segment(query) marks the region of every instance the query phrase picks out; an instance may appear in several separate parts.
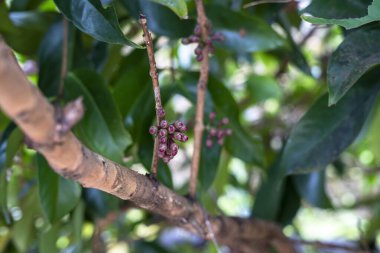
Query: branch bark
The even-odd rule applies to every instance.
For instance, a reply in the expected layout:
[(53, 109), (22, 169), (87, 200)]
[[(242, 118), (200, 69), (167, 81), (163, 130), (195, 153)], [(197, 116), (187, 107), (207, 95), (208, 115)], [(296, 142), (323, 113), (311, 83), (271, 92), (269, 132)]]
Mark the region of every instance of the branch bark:
[[(203, 118), (204, 116), (204, 111), (205, 97), (208, 80), (209, 70), (209, 44), (205, 43), (205, 44), (202, 50), (202, 54), (203, 58), (200, 69), (200, 74), (197, 86), (197, 98), (195, 119), (194, 134), (194, 144), (190, 178), (189, 185), (189, 195), (195, 200), (197, 179), (198, 175), (202, 144), (202, 139), (204, 128)], [(208, 30), (208, 22), (209, 22), (205, 13), (204, 6), (202, 0), (195, 0), (197, 12), (197, 22), (201, 29), (201, 35), (202, 41), (206, 43), (209, 39)]]
[(126, 168), (105, 158), (83, 146), (71, 131), (58, 131), (55, 111), (53, 107), (35, 86), (31, 85), (17, 63), (11, 50), (0, 37), (0, 107), (22, 130), (32, 142), (34, 148), (44, 156), (52, 168), (59, 174), (65, 177), (78, 182), (85, 187), (95, 188), (114, 195), (122, 199), (131, 201), (140, 207), (164, 217), (174, 224), (179, 225), (201, 236), (206, 239), (210, 239), (210, 234), (205, 222), (208, 218), (215, 236), (219, 243), (229, 246), (233, 252), (238, 248), (242, 252), (257, 252), (254, 247), (270, 245), (280, 253), (295, 253), (292, 242), (282, 234), (281, 229), (274, 224), (254, 219), (248, 219), (220, 216), (207, 216), (200, 206), (196, 203), (179, 195), (148, 177)]

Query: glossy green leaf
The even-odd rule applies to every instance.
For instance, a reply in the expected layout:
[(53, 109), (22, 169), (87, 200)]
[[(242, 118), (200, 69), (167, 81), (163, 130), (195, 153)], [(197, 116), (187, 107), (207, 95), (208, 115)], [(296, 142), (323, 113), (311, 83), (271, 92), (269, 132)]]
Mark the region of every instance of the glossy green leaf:
[(325, 188), (325, 170), (320, 170), (322, 171), (318, 171), (303, 175), (295, 175), (291, 177), (298, 193), (304, 199), (313, 206), (321, 208), (332, 208), (332, 205), (326, 193)]
[(281, 160), (281, 169), (277, 175), (281, 177), (286, 174), (305, 173), (324, 168), (327, 164), (336, 159), (338, 155), (350, 145), (359, 133), (367, 117), (373, 106), (380, 87), (380, 79), (378, 76), (378, 68), (363, 77), (358, 82), (346, 95), (339, 103), (332, 107), (328, 107), (327, 102), (327, 95), (325, 95), (318, 100), (300, 120), (293, 129), (287, 141)]
[(215, 78), (212, 77), (211, 76), (207, 87), (215, 107), (216, 107), (218, 112), (225, 116), (229, 118), (230, 122), (228, 127), (232, 129), (232, 135), (226, 138), (226, 147), (228, 151), (234, 156), (239, 158), (244, 161), (248, 163), (254, 163), (259, 165), (263, 165), (263, 148), (260, 140), (256, 138), (251, 136), (241, 125), (239, 121), (239, 116), (240, 114), (238, 106), (231, 94), (225, 86)]
[(84, 189), (84, 201), (86, 206), (86, 210), (88, 210), (91, 215), (95, 217), (100, 217), (104, 218), (105, 217), (111, 212), (119, 210), (120, 203), (120, 199), (114, 196), (99, 190), (91, 188), (88, 188)]
[(186, 1), (182, 0), (174, 0), (176, 1), (170, 0), (152, 0), (152, 1), (163, 5), (168, 7), (169, 8), (174, 12), (181, 18), (187, 18), (188, 13), (187, 8)]
[(380, 63), (380, 53), (378, 49), (379, 46), (380, 34), (379, 26), (376, 26), (358, 30), (349, 34), (337, 49), (332, 55), (329, 61), (327, 73), (329, 88), (329, 105), (334, 104), (339, 101), (363, 74)]
[(57, 223), (51, 226), (47, 231), (43, 231), (41, 235), (40, 235), (38, 248), (40, 253), (59, 253), (60, 251), (55, 242), (57, 241), (60, 235), (60, 230), (62, 229), (62, 225), (61, 224), (57, 222)]
[(241, 13), (235, 12), (228, 8), (218, 5), (210, 5), (206, 7), (207, 15), (213, 25), (215, 31), (221, 32), (224, 36), (224, 41), (218, 44), (229, 49), (240, 53), (249, 52), (261, 51), (274, 49), (285, 45), (284, 39), (277, 34), (271, 27), (270, 25), (260, 18), (253, 16), (249, 16)]
[[(85, 109), (85, 113), (82, 119), (74, 128), (74, 132), (78, 137), (86, 146), (94, 151), (99, 153), (112, 160), (121, 163), (122, 161), (124, 150), (128, 144), (129, 138), (121, 128), (118, 122), (115, 126), (111, 125), (110, 119), (110, 115), (114, 115), (117, 119), (118, 112), (114, 110), (116, 108), (112, 102), (111, 97), (101, 78), (95, 73), (88, 77), (92, 79), (93, 83), (86, 79), (86, 84), (73, 73), (69, 73), (65, 81), (65, 97), (66, 101), (70, 101), (82, 96)], [(100, 96), (104, 96), (106, 99), (98, 104)], [(86, 87), (90, 87), (92, 84), (91, 91)], [(97, 94), (95, 99), (92, 94)], [(123, 132), (115, 132), (115, 128), (119, 131)]]
[(114, 6), (111, 4), (107, 6), (103, 6), (100, 0), (54, 0), (57, 6), (60, 10), (77, 28), (98, 40), (110, 43), (128, 45), (137, 48), (143, 48), (136, 44), (129, 39), (125, 37), (120, 27)]
[(252, 99), (252, 102), (255, 103), (263, 102), (268, 99), (272, 98), (278, 100), (282, 98), (282, 91), (280, 87), (275, 78), (271, 77), (272, 76), (256, 75), (250, 75), (246, 83), (247, 92), (249, 93), (249, 98)]
[(221, 152), (221, 146), (216, 143), (210, 148), (209, 149), (206, 145), (207, 133), (205, 133), (203, 137), (203, 141), (202, 145), (200, 165), (198, 178), (200, 186), (204, 193), (208, 190), (208, 189), (213, 183), (218, 171)]
[[(158, 35), (166, 36), (173, 39), (178, 38), (189, 36), (192, 32), (195, 25), (194, 20), (182, 20), (169, 9), (166, 7), (159, 4), (155, 3), (150, 0), (138, 0), (134, 1), (126, 0), (121, 0), (122, 3), (133, 17), (138, 20), (141, 13), (147, 17), (148, 26), (149, 30)], [(170, 1), (174, 3), (180, 1)]]
[(279, 223), (283, 226), (285, 226), (291, 224), (299, 209), (301, 205), (301, 198), (300, 194), (296, 189), (296, 187), (292, 181), (292, 177), (285, 178), (285, 185), (283, 195), (281, 201), (281, 205), (279, 209), (277, 210), (278, 212), (277, 216), (275, 221)]
[[(314, 24), (330, 24), (339, 25), (345, 27), (346, 29), (350, 29), (358, 27), (366, 24), (371, 22), (378, 21), (380, 20), (380, 0), (373, 0), (372, 4), (368, 7), (368, 14), (365, 15), (361, 17), (353, 18), (345, 18), (341, 19), (333, 18), (325, 18), (303, 15), (302, 17), (304, 20)], [(342, 9), (346, 9), (341, 7), (340, 7)]]
[(39, 196), (42, 208), (46, 216), (52, 224), (53, 223), (61, 218), (72, 210), (77, 204), (80, 198), (81, 192), (81, 187), (76, 183), (70, 180), (64, 178), (55, 173), (51, 168), (45, 159), (39, 154), (37, 158), (38, 168), (38, 176)]
[[(20, 53), (24, 54), (29, 55), (35, 54), (39, 46), (43, 36), (57, 14), (44, 12), (43, 13), (37, 12), (11, 12), (8, 19), (6, 12), (2, 8), (4, 7), (0, 5), (0, 23), (4, 22), (4, 25), (0, 25), (0, 32), (4, 38), (7, 43), (15, 50)], [(13, 25), (8, 24), (10, 20)], [(26, 40), (29, 43), (25, 43)]]
[(362, 17), (368, 14), (368, 6), (371, 4), (373, 0), (345, 0), (343, 7), (341, 2), (337, 1), (323, 0), (314, 0), (301, 12), (305, 13), (309, 13), (314, 16), (329, 19), (337, 18), (335, 19), (353, 18), (357, 18)]
[(84, 85), (87, 89), (98, 106), (102, 116), (105, 121), (112, 136), (115, 142), (118, 146), (120, 150), (125, 150), (132, 142), (131, 137), (124, 126), (120, 113), (107, 86), (105, 84), (101, 76), (93, 71), (89, 70), (79, 70), (75, 71), (75, 75)]

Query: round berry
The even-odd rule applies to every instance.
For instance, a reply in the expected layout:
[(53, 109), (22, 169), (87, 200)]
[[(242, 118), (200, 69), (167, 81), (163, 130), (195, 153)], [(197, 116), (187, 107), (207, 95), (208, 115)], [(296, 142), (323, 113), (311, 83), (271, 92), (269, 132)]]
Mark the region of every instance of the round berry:
[(229, 123), (229, 119), (226, 117), (222, 119), (221, 123), (224, 125), (230, 124)]
[(218, 142), (219, 145), (223, 145), (224, 143), (224, 139), (219, 139)]
[(200, 36), (201, 34), (201, 27), (197, 24), (194, 29), (194, 34)]
[(178, 130), (180, 130), (184, 125), (184, 123), (178, 120), (177, 119), (174, 123), (175, 128)]
[(167, 145), (165, 144), (160, 144), (159, 147), (159, 153), (164, 153), (167, 149)]
[(210, 112), (209, 116), (209, 120), (211, 121), (215, 119), (216, 116), (216, 112)]
[(203, 55), (197, 55), (196, 57), (196, 61), (201, 62), (203, 59)]
[(224, 137), (225, 133), (223, 130), (219, 130), (218, 132), (217, 130), (217, 138), (220, 139)]
[(174, 133), (176, 129), (174, 125), (170, 125), (169, 124), (168, 129), (169, 134), (173, 134)]
[(158, 131), (158, 128), (155, 126), (151, 126), (149, 130), (149, 133), (152, 135), (156, 135)]
[(163, 108), (159, 108), (157, 111), (158, 115), (159, 118), (163, 118), (165, 116), (165, 112)]
[(232, 130), (230, 129), (226, 129), (225, 131), (226, 135), (229, 135), (227, 136), (232, 135)]
[(160, 123), (161, 128), (167, 128), (169, 124), (168, 124), (167, 120), (162, 120)]
[(186, 142), (188, 140), (188, 136), (187, 136), (183, 134), (182, 133), (182, 138), (181, 138), (183, 142)]
[(167, 135), (167, 130), (165, 129), (160, 129), (159, 132), (159, 136), (162, 137), (166, 137)]
[(184, 125), (184, 126), (179, 129), (179, 131), (183, 133), (187, 131), (188, 130), (187, 126)]
[(188, 38), (191, 44), (192, 43), (199, 42), (200, 39), (199, 36), (197, 36), (193, 35)]
[(182, 134), (179, 132), (175, 132), (173, 136), (174, 139), (180, 141), (182, 141)]
[(175, 143), (171, 143), (170, 148), (171, 151), (173, 152), (178, 151), (179, 148), (177, 144)]
[(190, 42), (189, 38), (183, 38), (181, 42), (183, 42), (181, 43), (185, 45), (190, 44)]
[(167, 143), (167, 137), (161, 137), (160, 139), (160, 143), (165, 144)]
[(201, 55), (202, 53), (202, 49), (199, 45), (194, 51), (195, 54), (197, 55)]
[(165, 152), (158, 152), (158, 157), (160, 158), (164, 158), (165, 156)]
[(211, 139), (207, 139), (206, 142), (206, 147), (211, 148), (213, 145), (213, 143)]
[(211, 136), (216, 136), (217, 134), (217, 130), (215, 128), (211, 128), (209, 133), (210, 133)]

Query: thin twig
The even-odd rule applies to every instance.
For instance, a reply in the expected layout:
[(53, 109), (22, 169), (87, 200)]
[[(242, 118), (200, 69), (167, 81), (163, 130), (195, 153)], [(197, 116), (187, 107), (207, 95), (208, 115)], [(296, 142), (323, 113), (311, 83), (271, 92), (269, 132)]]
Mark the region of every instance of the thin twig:
[[(156, 117), (157, 125), (159, 125), (164, 116), (164, 110), (162, 106), (160, 92), (158, 77), (155, 58), (154, 54), (153, 43), (152, 38), (147, 26), (147, 20), (144, 15), (140, 14), (140, 23), (142, 27), (143, 31), (143, 35), (144, 41), (146, 45), (149, 61), (150, 69), (150, 74), (152, 81), (155, 101)], [(152, 159), (151, 172), (155, 177), (157, 174), (157, 170), (159, 157), (158, 156), (158, 146), (159, 142), (157, 136), (155, 139), (153, 155)]]
[[(208, 80), (209, 64), (209, 46), (206, 42), (202, 51), (203, 58), (200, 70), (200, 74), (197, 86), (197, 98), (195, 119), (194, 134), (194, 145), (192, 161), (190, 181), (189, 184), (189, 193), (192, 198), (195, 198), (196, 192), (196, 187), (199, 168), (200, 157), (202, 145), (202, 137), (204, 129), (203, 119), (204, 115), (205, 94)], [(202, 0), (195, 0), (197, 12), (197, 22), (201, 28), (202, 41), (207, 42), (209, 40), (208, 29), (208, 20), (205, 13), (204, 6)]]
[(68, 57), (68, 32), (68, 21), (64, 16), (63, 18), (63, 33), (62, 52), (61, 70), (60, 77), (59, 88), (58, 93), (58, 97), (62, 97), (63, 96), (64, 88), (64, 78), (66, 77), (67, 73), (68, 65), (67, 67)]
[(287, 3), (295, 1), (293, 0), (262, 0), (260, 1), (256, 1), (249, 3), (245, 4), (243, 7), (243, 8), (247, 8), (255, 6), (262, 4), (273, 3)]

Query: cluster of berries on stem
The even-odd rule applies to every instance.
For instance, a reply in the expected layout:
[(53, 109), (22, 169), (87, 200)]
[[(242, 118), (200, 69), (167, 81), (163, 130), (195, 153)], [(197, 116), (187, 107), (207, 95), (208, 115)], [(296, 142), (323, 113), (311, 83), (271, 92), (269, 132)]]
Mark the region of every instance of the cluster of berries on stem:
[(215, 123), (216, 113), (212, 111), (209, 115), (209, 125), (210, 123), (208, 134), (206, 141), (206, 147), (211, 148), (216, 141), (221, 147), (224, 143), (224, 140), (225, 136), (229, 136), (232, 134), (232, 130), (229, 128), (225, 128), (225, 126), (229, 124), (229, 120), (226, 116), (220, 120), (216, 122)]
[(159, 142), (158, 151), (158, 157), (162, 159), (167, 164), (178, 152), (179, 148), (175, 141), (185, 142), (188, 140), (188, 136), (184, 134), (187, 130), (187, 126), (182, 122), (178, 120), (173, 123), (174, 124), (169, 124), (167, 120), (161, 120), (158, 126), (151, 126), (149, 130), (150, 134), (158, 138)]
[(223, 41), (224, 37), (222, 33), (218, 32), (213, 32), (211, 25), (207, 25), (208, 38), (206, 41), (202, 40), (201, 29), (200, 25), (198, 24), (197, 24), (194, 29), (194, 33), (190, 36), (186, 38), (182, 39), (182, 44), (186, 45), (189, 44), (194, 43), (198, 43), (198, 45), (194, 51), (194, 52), (196, 56), (196, 60), (199, 62), (203, 60), (203, 56), (202, 52), (206, 44), (208, 47), (209, 54), (214, 52), (213, 42), (216, 41)]

